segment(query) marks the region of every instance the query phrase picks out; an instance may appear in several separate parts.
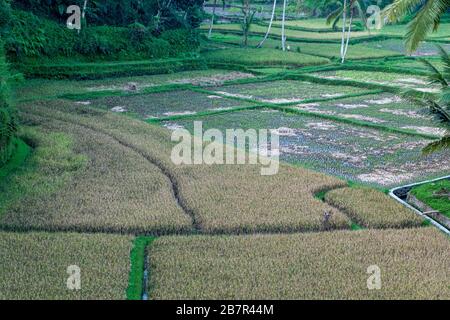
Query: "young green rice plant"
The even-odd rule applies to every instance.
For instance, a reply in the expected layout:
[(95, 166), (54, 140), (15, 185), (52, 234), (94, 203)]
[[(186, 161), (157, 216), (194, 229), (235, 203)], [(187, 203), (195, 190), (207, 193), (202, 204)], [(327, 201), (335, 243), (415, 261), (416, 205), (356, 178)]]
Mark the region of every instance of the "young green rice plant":
[(424, 221), (415, 214), (412, 210), (408, 209), (385, 194), (377, 190), (368, 188), (358, 188), (342, 188), (330, 191), (325, 196), (325, 201), (330, 204), (341, 209), (344, 212), (354, 221), (360, 225), (369, 228), (407, 228), (420, 226)]
[[(401, 230), (377, 230), (339, 231), (284, 235), (207, 236), (173, 237), (162, 237), (155, 240), (149, 248), (149, 262), (151, 273), (149, 285), (150, 299), (333, 299), (450, 299), (450, 294), (448, 266), (450, 262), (450, 241), (446, 236), (433, 228), (416, 228)], [(374, 268), (379, 270), (381, 288), (367, 287)]]
[(280, 50), (265, 48), (256, 49), (254, 48), (231, 48), (229, 49), (209, 51), (204, 53), (203, 56), (206, 60), (208, 64), (220, 63), (225, 64), (234, 64), (248, 66), (281, 66), (298, 67), (327, 64), (329, 60), (325, 58), (313, 56), (295, 52), (284, 52)]
[[(132, 244), (132, 237), (127, 236), (100, 234), (52, 233), (22, 233), (0, 232), (0, 241), (2, 245), (0, 249), (0, 300), (61, 300), (76, 300), (109, 299), (122, 300), (126, 298), (126, 291), (130, 266), (129, 256)], [(80, 272), (80, 289), (76, 290), (78, 282), (69, 280), (71, 266), (76, 266)], [(68, 287), (67, 282), (73, 285)]]

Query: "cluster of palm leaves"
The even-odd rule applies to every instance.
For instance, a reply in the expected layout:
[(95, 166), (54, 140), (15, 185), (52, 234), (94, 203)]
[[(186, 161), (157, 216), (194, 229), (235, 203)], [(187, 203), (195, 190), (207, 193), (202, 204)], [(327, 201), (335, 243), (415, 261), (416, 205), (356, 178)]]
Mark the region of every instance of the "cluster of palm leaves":
[[(441, 87), (441, 91), (438, 98), (434, 99), (429, 98), (424, 101), (430, 106), (431, 112), (437, 115), (437, 117), (447, 125), (450, 130), (450, 55), (441, 46), (437, 45), (443, 65), (442, 71), (440, 70), (427, 60), (423, 59), (419, 60), (427, 67), (430, 73), (429, 78), (431, 84), (439, 84)], [(450, 149), (450, 131), (448, 134), (441, 139), (428, 145), (424, 150), (425, 153), (431, 153), (443, 149)]]
[(394, 0), (394, 2), (386, 7), (384, 11), (385, 16), (389, 22), (396, 22), (403, 18), (406, 15), (415, 15), (408, 25), (408, 30), (406, 36), (406, 46), (409, 52), (414, 52), (429, 33), (438, 29), (443, 14), (447, 12), (450, 7), (450, 0)]

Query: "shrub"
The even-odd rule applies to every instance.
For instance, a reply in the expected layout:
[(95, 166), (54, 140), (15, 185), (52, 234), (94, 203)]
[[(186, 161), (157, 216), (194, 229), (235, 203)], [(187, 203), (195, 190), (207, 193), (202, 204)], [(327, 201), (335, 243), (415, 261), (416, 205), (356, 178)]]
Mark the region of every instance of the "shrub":
[(0, 167), (6, 163), (10, 157), (13, 151), (14, 136), (17, 128), (16, 123), (15, 114), (11, 104), (8, 84), (10, 77), (7, 64), (5, 58), (3, 47), (3, 42), (0, 41)]

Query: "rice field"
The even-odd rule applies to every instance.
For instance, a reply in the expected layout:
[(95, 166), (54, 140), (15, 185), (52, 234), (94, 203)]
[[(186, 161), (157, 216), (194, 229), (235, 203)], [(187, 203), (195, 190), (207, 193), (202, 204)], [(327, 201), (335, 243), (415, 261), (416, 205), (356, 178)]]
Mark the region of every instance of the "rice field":
[(108, 78), (97, 80), (87, 80), (83, 81), (69, 80), (35, 79), (29, 79), (18, 86), (15, 93), (17, 99), (24, 100), (50, 98), (67, 94), (93, 93), (101, 91), (123, 91), (124, 93), (138, 91), (156, 86), (175, 84), (214, 85), (220, 84), (226, 81), (254, 77), (252, 74), (243, 72), (217, 69), (209, 69), (207, 70), (196, 70), (165, 74), (161, 74), (146, 76), (133, 76)]
[(230, 85), (222, 87), (218, 87), (211, 90), (229, 97), (252, 99), (256, 100), (262, 103), (271, 103), (276, 104), (285, 103), (300, 102), (304, 100), (337, 98), (348, 94), (361, 93), (362, 89), (346, 86), (337, 86), (317, 84), (303, 81), (287, 80), (267, 82), (235, 85)]
[(325, 197), (325, 201), (330, 204), (341, 209), (344, 212), (354, 221), (359, 225), (369, 228), (379, 228), (383, 229), (392, 228), (405, 228), (418, 227), (423, 223), (423, 219), (419, 218), (414, 212), (408, 209), (401, 204), (395, 201), (387, 195), (377, 190), (366, 188), (339, 188), (326, 193)]
[[(144, 120), (165, 117), (185, 115), (194, 115), (199, 112), (205, 112), (226, 110), (235, 107), (251, 106), (253, 104), (242, 101), (238, 101), (224, 97), (195, 92), (187, 90), (166, 92), (141, 95), (117, 97), (110, 97), (89, 101), (90, 105), (115, 112), (122, 113), (128, 113)], [(74, 101), (75, 105), (81, 103), (78, 101)]]
[[(296, 42), (287, 40), (287, 44), (290, 50), (294, 52), (300, 51), (300, 53), (330, 58), (338, 58), (340, 54), (340, 44), (336, 43), (314, 43), (294, 41)], [(375, 48), (372, 46), (368, 46), (365, 44), (354, 44), (349, 46), (348, 55), (348, 59), (356, 59), (379, 58), (398, 56), (399, 52), (386, 49)], [(242, 41), (242, 37), (234, 34), (227, 34), (213, 33), (211, 39), (217, 43), (237, 45), (241, 45)], [(269, 39), (264, 42), (264, 48), (270, 48), (279, 49), (281, 45), (280, 40)], [(249, 47), (256, 47), (261, 41), (261, 36), (249, 36)]]
[(437, 136), (441, 136), (445, 135), (446, 131), (445, 125), (436, 120), (435, 116), (429, 112), (429, 108), (421, 104), (415, 103), (397, 95), (386, 93), (383, 94), (369, 95), (339, 99), (339, 98), (332, 101), (318, 102), (306, 104), (299, 104), (293, 107), (301, 110), (350, 119), (359, 119), (373, 123), (385, 125), (393, 128), (409, 130), (425, 134)]
[[(56, 72), (74, 80), (26, 79), (15, 86), (21, 125), (20, 137), (33, 149), (24, 162), (0, 181), (0, 253), (0, 299), (122, 299), (148, 296), (154, 299), (450, 299), (450, 244), (448, 237), (384, 193), (389, 188), (450, 174), (449, 150), (424, 156), (422, 149), (433, 140), (446, 134), (446, 127), (435, 120), (426, 107), (391, 92), (411, 89), (428, 94), (437, 93), (438, 86), (429, 86), (423, 65), (416, 59), (405, 56), (404, 46), (399, 37), (405, 26), (387, 27), (380, 32), (353, 31), (348, 51), (349, 66), (339, 64), (341, 32), (330, 30), (323, 19), (288, 20), (286, 53), (279, 49), (281, 29), (276, 21), (263, 49), (256, 48), (267, 27), (253, 23), (248, 48), (243, 48), (239, 24), (216, 24), (211, 40), (202, 37), (200, 51), (191, 53), (199, 70), (172, 72), (171, 66), (160, 66), (166, 74), (150, 75), (144, 65), (157, 65), (155, 61), (83, 63), (65, 72), (66, 63), (42, 66), (46, 77)], [(173, 130), (183, 128), (193, 133), (194, 121), (202, 121), (203, 129), (266, 129), (280, 138), (278, 174), (261, 176), (262, 165), (175, 165), (171, 158)], [(67, 266), (78, 265), (82, 273), (82, 291), (67, 290)], [(426, 41), (414, 55), (426, 57), (440, 68), (434, 44)], [(368, 289), (369, 267), (380, 269), (382, 284), (379, 290)], [(415, 190), (428, 201), (441, 185)], [(444, 23), (442, 30), (430, 37), (443, 41), (450, 24)], [(372, 67), (391, 72), (354, 70)], [(252, 154), (260, 148), (246, 144)], [(447, 208), (439, 197), (439, 208)], [(302, 77), (312, 81), (288, 80)], [(99, 80), (75, 80), (86, 77)]]
[[(191, 229), (191, 219), (179, 206), (174, 196), (171, 183), (158, 167), (148, 161), (141, 155), (106, 135), (66, 121), (59, 121), (51, 117), (51, 113), (39, 112), (39, 115), (27, 114), (23, 120), (34, 122), (41, 134), (51, 137), (56, 134), (69, 135), (73, 140), (73, 156), (67, 151), (67, 158), (53, 159), (52, 157), (63, 157), (64, 153), (57, 153), (38, 140), (36, 150), (29, 160), (33, 163), (32, 169), (15, 175), (12, 181), (6, 185), (10, 191), (20, 195), (6, 197), (9, 201), (8, 205), (2, 212), (0, 219), (1, 228), (9, 230), (77, 231), (82, 232), (154, 233), (162, 232), (185, 232)], [(80, 158), (84, 159), (84, 167), (70, 165), (70, 159)], [(30, 180), (35, 182), (39, 188), (28, 185)]]
[[(256, 129), (265, 128), (271, 129), (273, 134), (278, 134), (280, 139), (280, 159), (286, 162), (319, 171), (331, 175), (369, 185), (386, 188), (441, 175), (450, 170), (447, 160), (448, 151), (427, 156), (422, 155), (421, 149), (428, 144), (430, 140), (412, 135), (398, 133), (315, 117), (269, 109), (244, 111), (201, 117), (204, 131), (214, 127), (220, 130), (228, 128)], [(194, 119), (169, 121), (164, 123), (168, 127), (184, 127), (192, 132)], [(371, 123), (367, 116), (359, 116), (345, 119)], [(299, 108), (304, 110), (304, 105)]]
[[(450, 299), (450, 294), (448, 266), (450, 262), (450, 243), (448, 238), (433, 228), (417, 228), (419, 229), (340, 231), (321, 233), (282, 235), (213, 236), (163, 237), (155, 240), (149, 250), (149, 262), (152, 273), (149, 286), (150, 299), (347, 299)], [(369, 275), (366, 270), (371, 266), (379, 267), (381, 279), (381, 290), (369, 290), (367, 284)]]
[[(126, 297), (125, 293), (128, 285), (128, 276), (130, 268), (129, 257), (133, 237), (121, 235), (91, 234), (59, 233), (15, 233), (1, 231), (0, 236), (0, 285), (0, 300), (106, 300), (122, 300)], [(81, 290), (72, 290), (68, 288), (67, 283), (70, 275), (67, 271), (69, 266), (78, 266), (80, 271)]]

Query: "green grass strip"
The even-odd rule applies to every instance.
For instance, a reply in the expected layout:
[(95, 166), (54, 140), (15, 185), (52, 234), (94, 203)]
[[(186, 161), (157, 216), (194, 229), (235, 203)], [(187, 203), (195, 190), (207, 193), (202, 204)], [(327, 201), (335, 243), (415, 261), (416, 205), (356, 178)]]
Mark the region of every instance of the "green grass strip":
[(133, 242), (133, 246), (130, 255), (130, 262), (131, 264), (129, 278), (129, 282), (126, 294), (127, 296), (127, 300), (142, 300), (143, 290), (144, 271), (145, 263), (145, 253), (149, 245), (153, 242), (155, 238), (151, 237), (140, 236), (135, 238)]
[(72, 100), (92, 100), (107, 97), (134, 96), (141, 95), (174, 91), (185, 90), (189, 89), (193, 86), (189, 84), (169, 84), (163, 85), (150, 87), (134, 92), (133, 91), (117, 90), (106, 90), (93, 92), (69, 94), (65, 94), (58, 96), (58, 98)]
[(3, 179), (12, 173), (12, 172), (23, 164), (32, 150), (30, 146), (28, 146), (25, 142), (20, 139), (15, 139), (14, 143), (15, 145), (15, 149), (12, 156), (8, 162), (0, 168), (0, 179)]
[(247, 110), (251, 110), (267, 108), (267, 105), (254, 105), (252, 106), (236, 107), (228, 109), (209, 111), (204, 111), (193, 114), (181, 115), (177, 115), (165, 117), (157, 118), (153, 118), (145, 120), (145, 122), (150, 123), (159, 123), (161, 122), (172, 121), (190, 119), (194, 118), (194, 119), (203, 117), (216, 115), (229, 113), (243, 111)]

